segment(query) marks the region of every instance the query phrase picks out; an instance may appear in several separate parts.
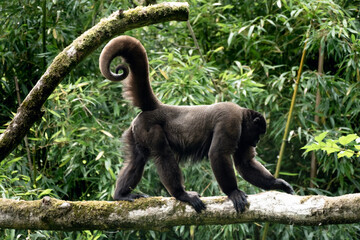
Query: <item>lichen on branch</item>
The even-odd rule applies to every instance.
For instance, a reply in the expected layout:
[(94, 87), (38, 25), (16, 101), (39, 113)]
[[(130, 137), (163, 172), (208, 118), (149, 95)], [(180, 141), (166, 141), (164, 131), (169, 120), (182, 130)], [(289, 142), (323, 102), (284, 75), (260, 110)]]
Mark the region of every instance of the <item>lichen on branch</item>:
[(34, 201), (23, 201), (8, 199), (0, 199), (0, 228), (25, 229), (63, 230), (67, 231), (80, 230), (109, 230), (142, 229), (165, 230), (177, 225), (197, 225), (230, 224), (252, 222), (262, 222), (266, 221), (276, 223), (303, 225), (316, 225), (354, 223), (360, 222), (360, 194), (350, 194), (337, 197), (315, 196), (298, 196), (272, 191), (248, 196), (249, 205), (244, 213), (236, 213), (232, 203), (226, 196), (216, 197), (205, 197), (201, 198), (208, 208), (199, 214), (189, 205), (168, 197), (155, 197), (138, 199), (133, 202), (119, 201), (64, 201), (48, 197)]

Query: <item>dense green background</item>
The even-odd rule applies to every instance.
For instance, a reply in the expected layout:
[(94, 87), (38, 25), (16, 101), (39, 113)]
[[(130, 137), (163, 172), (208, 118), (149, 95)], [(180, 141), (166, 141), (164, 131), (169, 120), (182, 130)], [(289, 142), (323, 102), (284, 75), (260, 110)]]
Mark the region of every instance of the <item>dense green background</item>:
[[(309, 34), (307, 54), (282, 167), (281, 177), (291, 183), (298, 194), (322, 194), (330, 196), (359, 192), (360, 166), (359, 157), (355, 155), (341, 158), (335, 153), (327, 155), (325, 151), (316, 151), (318, 163), (318, 177), (313, 182), (316, 187), (310, 188), (310, 154), (304, 154), (302, 147), (311, 142), (321, 132), (328, 131), (326, 139), (334, 139), (351, 134), (360, 134), (360, 83), (359, 68), (360, 40), (359, 1), (307, 1), (294, 0), (290, 1), (252, 0), (239, 1), (191, 0), (190, 5), (190, 21), (204, 57), (200, 56), (186, 23), (172, 22), (137, 29), (126, 33), (139, 39), (148, 51), (152, 85), (157, 96), (165, 103), (177, 105), (188, 105), (209, 104), (220, 101), (231, 101), (245, 107), (254, 109), (264, 114), (268, 122), (268, 132), (258, 147), (258, 160), (273, 172), (281, 143), (307, 30)], [(36, 123), (28, 134), (30, 155), (28, 159), (24, 142), (0, 164), (0, 191), (3, 198), (28, 199), (39, 199), (46, 195), (68, 200), (111, 200), (116, 175), (123, 163), (120, 137), (138, 111), (129, 105), (121, 96), (122, 85), (104, 80), (98, 69), (99, 48), (70, 73), (45, 104), (45, 114), (40, 122)], [(21, 99), (25, 97), (57, 54), (83, 32), (114, 11), (120, 8), (125, 10), (136, 6), (134, 2), (110, 0), (30, 0), (14, 1), (0, 0), (0, 133), (4, 130), (18, 107), (14, 79), (19, 81)], [(0, 239), (130, 239), (257, 239), (262, 232), (263, 222), (222, 226), (174, 227), (171, 232), (135, 231), (102, 232), (98, 231), (71, 232), (0, 230)], [(268, 239), (360, 239), (360, 224), (306, 227), (271, 224)], [(186, 164), (182, 166), (187, 189), (200, 192), (203, 196), (222, 195), (207, 161), (193, 166)], [(168, 196), (151, 163), (147, 165), (144, 176), (137, 190), (155, 196)], [(317, 86), (322, 97), (319, 109), (320, 123), (314, 122)], [(249, 194), (261, 191), (244, 181), (238, 176), (239, 186)], [(323, 76), (317, 73), (320, 48), (325, 57)], [(340, 145), (343, 149), (355, 149), (356, 141)]]

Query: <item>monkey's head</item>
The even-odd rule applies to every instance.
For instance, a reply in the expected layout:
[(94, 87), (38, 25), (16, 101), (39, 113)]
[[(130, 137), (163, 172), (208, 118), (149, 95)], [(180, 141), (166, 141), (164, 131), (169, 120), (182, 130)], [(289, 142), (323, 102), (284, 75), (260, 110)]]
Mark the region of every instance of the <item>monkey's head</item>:
[(244, 116), (242, 124), (242, 134), (240, 139), (241, 143), (243, 143), (251, 146), (256, 147), (256, 146), (260, 139), (260, 136), (265, 134), (266, 132), (266, 121), (264, 117), (259, 113), (255, 111), (248, 109), (246, 113)]

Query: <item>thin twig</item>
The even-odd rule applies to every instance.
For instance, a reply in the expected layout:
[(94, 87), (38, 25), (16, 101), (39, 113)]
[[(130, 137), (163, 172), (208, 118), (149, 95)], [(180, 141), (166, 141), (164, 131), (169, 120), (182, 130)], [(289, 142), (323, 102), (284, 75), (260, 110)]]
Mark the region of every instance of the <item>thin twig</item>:
[[(206, 64), (206, 60), (202, 53), (202, 52), (199, 45), (196, 37), (189, 20), (187, 22), (187, 26), (193, 39), (197, 50), (198, 50), (202, 60), (204, 64)], [(218, 90), (220, 90), (217, 85), (214, 79), (211, 74), (212, 73), (209, 73), (209, 77), (217, 93), (222, 93)]]

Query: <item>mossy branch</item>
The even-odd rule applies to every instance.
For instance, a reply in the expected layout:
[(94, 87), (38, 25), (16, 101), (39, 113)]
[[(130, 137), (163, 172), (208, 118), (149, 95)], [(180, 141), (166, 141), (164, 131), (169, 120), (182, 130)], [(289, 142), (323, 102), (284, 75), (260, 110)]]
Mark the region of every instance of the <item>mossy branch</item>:
[(25, 229), (63, 230), (67, 231), (78, 230), (109, 230), (142, 229), (166, 230), (173, 226), (182, 225), (201, 225), (228, 224), (265, 221), (288, 224), (305, 225), (314, 225), (356, 223), (360, 221), (360, 194), (350, 194), (337, 197), (315, 196), (298, 196), (277, 192), (265, 192), (248, 196), (249, 205), (245, 212), (237, 214), (231, 201), (224, 197), (203, 197), (202, 199), (208, 208), (200, 214), (196, 213), (194, 209), (187, 204), (177, 201), (173, 198), (155, 197), (144, 199), (138, 199), (133, 202), (116, 201), (81, 201), (75, 202), (59, 200), (48, 197), (34, 201), (22, 201), (7, 199), (0, 199), (0, 228)]
[(96, 49), (102, 44), (114, 37), (132, 29), (153, 24), (174, 20), (180, 21), (184, 21), (188, 20), (189, 8), (188, 3), (182, 3), (170, 2), (144, 7), (139, 7), (125, 11), (120, 10), (114, 13), (107, 18), (103, 19), (96, 25), (77, 38), (56, 57), (43, 75), (25, 99), (19, 108), (15, 116), (3, 134), (0, 135), (0, 162), (18, 145), (34, 123), (40, 119), (43, 114), (41, 108), (47, 99), (58, 85), (72, 69), (79, 64), (82, 60)]

